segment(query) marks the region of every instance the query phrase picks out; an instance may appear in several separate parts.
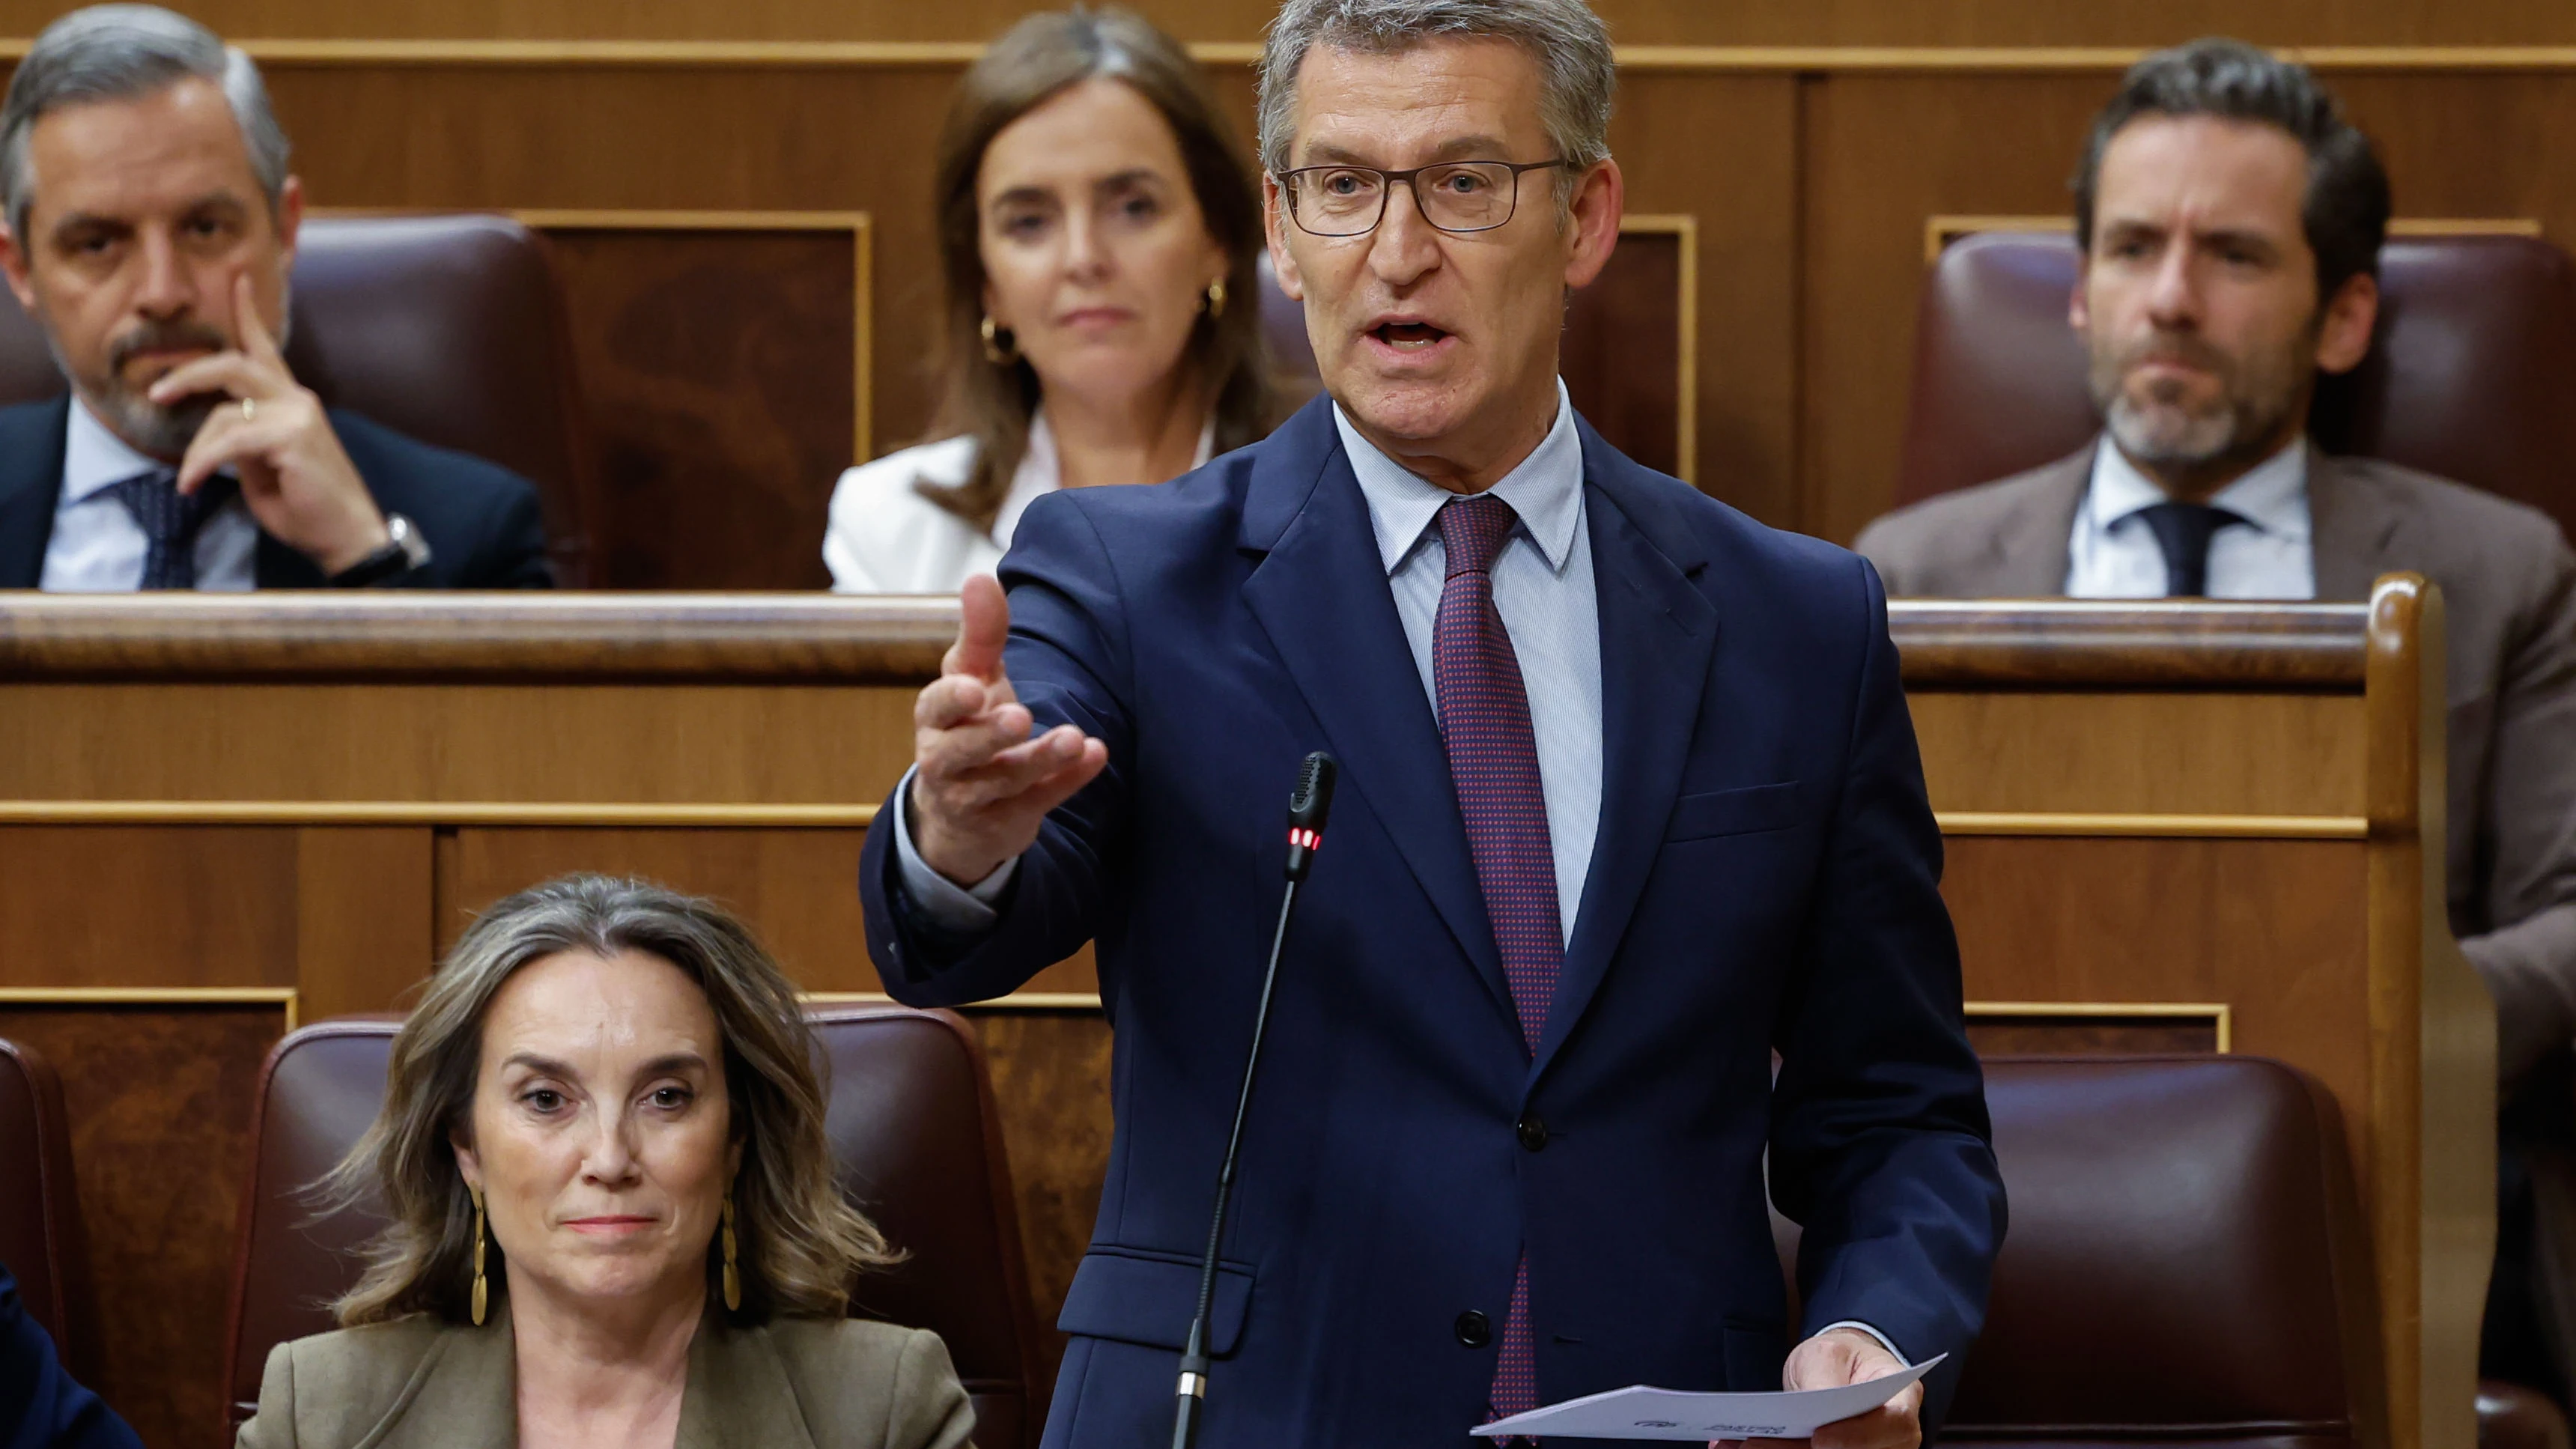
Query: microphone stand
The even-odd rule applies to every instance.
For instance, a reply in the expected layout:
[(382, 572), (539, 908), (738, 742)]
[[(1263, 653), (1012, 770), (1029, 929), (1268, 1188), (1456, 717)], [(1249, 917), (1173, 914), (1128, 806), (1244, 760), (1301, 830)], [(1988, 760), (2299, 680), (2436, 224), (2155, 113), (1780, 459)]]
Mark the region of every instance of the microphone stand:
[(1335, 761), (1319, 751), (1306, 757), (1290, 807), (1289, 852), (1281, 907), (1260, 989), (1250, 1050), (1221, 1167), (1207, 1248), (1204, 1256), (1195, 1309), (1180, 1362), (1173, 1449), (1194, 1449), (1203, 1413), (1211, 1365), (1208, 1340), (1220, 1247), (1242, 1138), (1272, 1002), (1278, 968), (1301, 885), (1312, 861), (1328, 813), (1336, 775)]

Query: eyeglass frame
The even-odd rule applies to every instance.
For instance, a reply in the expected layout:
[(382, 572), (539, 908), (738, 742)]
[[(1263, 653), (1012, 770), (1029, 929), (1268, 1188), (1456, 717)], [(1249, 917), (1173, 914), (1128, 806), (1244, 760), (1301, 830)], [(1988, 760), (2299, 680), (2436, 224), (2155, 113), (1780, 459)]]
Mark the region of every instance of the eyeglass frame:
[[(1334, 163), (1294, 168), (1272, 175), (1282, 191), (1286, 209), (1297, 228), (1324, 240), (1344, 240), (1370, 235), (1382, 224), (1397, 181), (1412, 194), (1416, 211), (1425, 224), (1450, 235), (1471, 235), (1499, 229), (1516, 217), (1519, 182), (1529, 171), (1574, 166), (1573, 161), (1563, 157), (1532, 163), (1516, 163), (1499, 160), (1440, 161), (1398, 172), (1349, 163)], [(1447, 227), (1431, 220), (1418, 187), (1418, 177), (1425, 172), (1463, 166), (1497, 166), (1507, 169), (1512, 179), (1512, 209), (1499, 221), (1486, 226), (1462, 228)], [(1293, 178), (1303, 174), (1333, 171), (1361, 172), (1379, 176), (1382, 187), (1378, 212), (1368, 226), (1353, 232), (1333, 233), (1315, 231), (1298, 214)]]

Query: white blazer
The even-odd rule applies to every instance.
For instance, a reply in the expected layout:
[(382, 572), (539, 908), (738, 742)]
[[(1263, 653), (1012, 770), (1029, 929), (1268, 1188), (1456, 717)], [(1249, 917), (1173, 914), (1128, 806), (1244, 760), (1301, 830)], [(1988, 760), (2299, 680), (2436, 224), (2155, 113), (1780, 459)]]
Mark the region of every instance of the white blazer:
[[(1060, 486), (1060, 467), (1051, 432), (1042, 409), (1032, 420), (1028, 445), (988, 535), (920, 494), (914, 485), (953, 486), (965, 480), (977, 446), (970, 437), (957, 437), (914, 446), (843, 472), (834, 489), (823, 551), (837, 593), (954, 594), (972, 573), (993, 574), (1029, 502)], [(1213, 421), (1202, 431), (1193, 467), (1207, 463), (1213, 446)]]

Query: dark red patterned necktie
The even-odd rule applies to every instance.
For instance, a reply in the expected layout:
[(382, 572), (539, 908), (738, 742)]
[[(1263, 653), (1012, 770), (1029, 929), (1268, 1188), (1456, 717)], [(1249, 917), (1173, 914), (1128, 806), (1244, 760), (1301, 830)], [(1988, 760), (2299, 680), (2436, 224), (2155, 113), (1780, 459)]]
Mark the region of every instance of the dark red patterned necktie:
[[(1534, 734), (1521, 670), (1493, 600), (1489, 570), (1511, 534), (1517, 516), (1503, 500), (1482, 495), (1450, 500), (1437, 516), (1448, 559), (1433, 644), (1434, 679), (1447, 754), (1478, 879), (1526, 1048), (1534, 1055), (1561, 967), (1563, 944), (1556, 874)], [(1495, 1418), (1504, 1417), (1538, 1406), (1525, 1252), (1516, 1274), (1489, 1402)]]

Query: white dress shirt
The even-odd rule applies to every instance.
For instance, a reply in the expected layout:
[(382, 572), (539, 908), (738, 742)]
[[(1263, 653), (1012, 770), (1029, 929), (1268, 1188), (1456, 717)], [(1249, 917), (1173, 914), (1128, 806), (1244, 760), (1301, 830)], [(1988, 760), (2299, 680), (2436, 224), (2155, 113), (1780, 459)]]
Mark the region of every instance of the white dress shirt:
[[(1061, 463), (1043, 408), (1032, 419), (1028, 443), (989, 534), (920, 494), (917, 483), (949, 488), (965, 481), (977, 454), (974, 439), (961, 436), (908, 448), (844, 472), (834, 488), (823, 551), (837, 593), (955, 594), (969, 575), (994, 573), (1029, 502), (1060, 487)], [(1211, 455), (1215, 430), (1212, 419), (1202, 430), (1192, 467), (1203, 465)]]
[[(132, 592), (141, 588), (149, 541), (142, 527), (111, 488), (126, 479), (172, 466), (137, 452), (92, 415), (77, 397), (69, 408), (61, 487), (39, 582), (41, 590), (63, 592)], [(196, 590), (247, 592), (256, 588), (257, 525), (237, 493), (205, 518), (194, 541)]]
[[(2221, 599), (2308, 600), (2315, 596), (2311, 522), (2306, 485), (2308, 452), (2303, 438), (2290, 444), (2215, 494), (2208, 503), (2241, 516), (2246, 523), (2221, 527), (2211, 538), (2206, 577), (2207, 597)], [(2074, 599), (2162, 598), (2168, 593), (2166, 561), (2141, 510), (2170, 500), (2163, 490), (2139, 471), (2106, 435), (2099, 443), (2087, 494), (2078, 507), (2069, 542), (2069, 569), (2063, 592)]]

